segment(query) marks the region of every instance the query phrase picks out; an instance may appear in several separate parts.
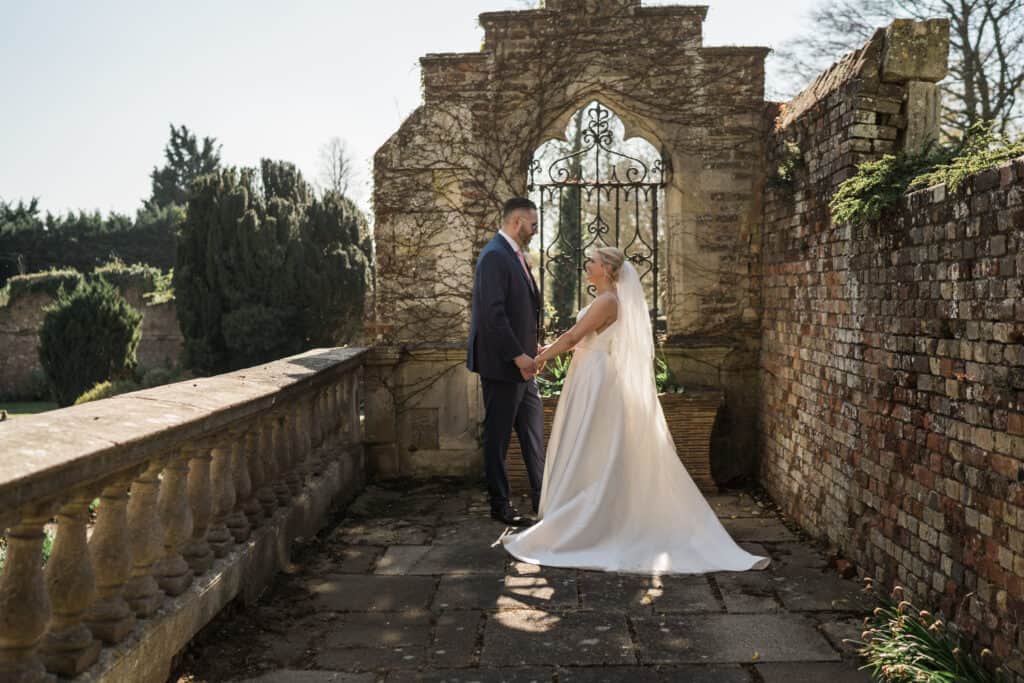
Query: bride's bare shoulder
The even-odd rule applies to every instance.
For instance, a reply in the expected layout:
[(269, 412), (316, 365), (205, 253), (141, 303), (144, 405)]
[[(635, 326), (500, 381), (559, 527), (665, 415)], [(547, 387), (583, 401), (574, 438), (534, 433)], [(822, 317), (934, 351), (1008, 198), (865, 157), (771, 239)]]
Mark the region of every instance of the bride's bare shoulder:
[(613, 292), (604, 292), (596, 297), (592, 305), (594, 309), (606, 315), (613, 317), (617, 315), (618, 305), (619, 301), (617, 295)]

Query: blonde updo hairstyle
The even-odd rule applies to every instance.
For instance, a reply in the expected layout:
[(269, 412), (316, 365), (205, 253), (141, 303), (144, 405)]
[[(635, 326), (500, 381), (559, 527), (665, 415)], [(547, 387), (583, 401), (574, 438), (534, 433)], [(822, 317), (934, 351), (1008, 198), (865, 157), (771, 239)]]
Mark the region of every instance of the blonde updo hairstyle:
[(607, 271), (610, 278), (613, 282), (617, 282), (623, 265), (625, 261), (625, 256), (623, 251), (616, 247), (605, 246), (591, 249), (589, 255), (591, 259), (600, 261), (607, 267)]

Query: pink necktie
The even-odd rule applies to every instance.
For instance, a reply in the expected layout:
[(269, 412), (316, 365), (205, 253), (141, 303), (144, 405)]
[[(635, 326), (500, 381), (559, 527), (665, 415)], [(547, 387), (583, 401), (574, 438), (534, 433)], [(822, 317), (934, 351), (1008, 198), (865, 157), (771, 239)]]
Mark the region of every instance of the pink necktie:
[(532, 278), (528, 267), (526, 263), (524, 255), (521, 251), (517, 251), (516, 253), (522, 266), (524, 271), (526, 274), (528, 279), (531, 283), (532, 288)]

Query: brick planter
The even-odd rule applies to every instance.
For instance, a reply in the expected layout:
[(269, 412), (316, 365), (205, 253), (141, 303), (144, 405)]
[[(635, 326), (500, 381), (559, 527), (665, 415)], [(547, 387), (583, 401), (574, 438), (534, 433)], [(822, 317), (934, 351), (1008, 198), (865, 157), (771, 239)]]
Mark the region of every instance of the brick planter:
[[(719, 389), (689, 389), (684, 394), (661, 394), (659, 398), (680, 459), (701, 491), (708, 493), (717, 492), (717, 487), (711, 475), (710, 460), (710, 438), (717, 412), (724, 396)], [(506, 469), (513, 495), (528, 494), (529, 488), (526, 473), (517, 436), (513, 433), (506, 459)], [(544, 436), (546, 445), (551, 428), (558, 397), (543, 399), (544, 409)]]

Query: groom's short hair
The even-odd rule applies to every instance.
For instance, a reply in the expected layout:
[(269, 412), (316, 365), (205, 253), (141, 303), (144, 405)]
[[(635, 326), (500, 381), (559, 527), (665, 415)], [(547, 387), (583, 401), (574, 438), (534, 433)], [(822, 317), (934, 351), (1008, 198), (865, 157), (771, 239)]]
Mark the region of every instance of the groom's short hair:
[(502, 213), (502, 218), (503, 222), (507, 220), (511, 214), (518, 210), (524, 209), (537, 210), (537, 208), (534, 202), (528, 198), (524, 197), (513, 197), (505, 202)]

